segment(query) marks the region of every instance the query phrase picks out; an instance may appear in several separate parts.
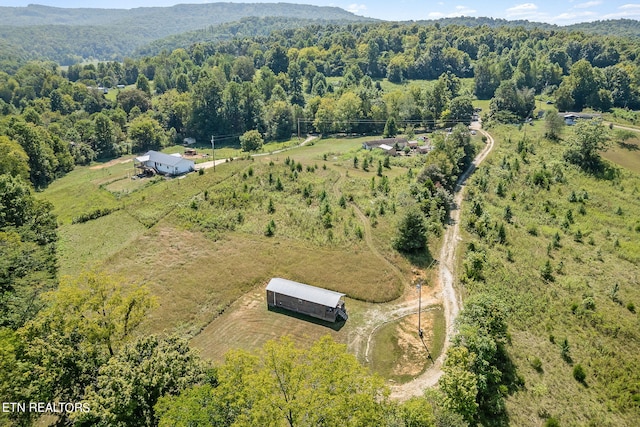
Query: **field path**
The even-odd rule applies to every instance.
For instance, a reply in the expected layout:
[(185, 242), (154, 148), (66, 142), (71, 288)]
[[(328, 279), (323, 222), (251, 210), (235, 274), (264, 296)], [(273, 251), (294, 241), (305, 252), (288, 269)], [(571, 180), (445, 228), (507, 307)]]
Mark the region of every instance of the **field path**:
[[(391, 262), (378, 250), (373, 241), (371, 225), (369, 220), (356, 203), (352, 202), (350, 204), (353, 208), (356, 215), (362, 224), (363, 226), (363, 236), (366, 244), (372, 254), (391, 269), (402, 284), (405, 280), (404, 276), (397, 266)], [(342, 183), (346, 177), (340, 170), (340, 176), (333, 185), (334, 194), (338, 200), (342, 194), (341, 191)]]
[[(412, 397), (422, 395), (425, 389), (436, 385), (442, 374), (442, 365), (448, 348), (455, 331), (454, 324), (462, 305), (462, 301), (455, 291), (454, 284), (455, 261), (457, 245), (460, 240), (459, 233), (460, 214), (463, 200), (464, 184), (468, 178), (488, 155), (494, 147), (494, 139), (490, 134), (480, 128), (480, 122), (474, 122), (471, 128), (482, 133), (487, 139), (487, 143), (483, 150), (477, 155), (471, 165), (459, 178), (455, 190), (454, 205), (450, 214), (450, 224), (445, 233), (439, 259), (439, 279), (442, 292), (441, 296), (443, 305), (446, 324), (446, 333), (445, 342), (441, 354), (425, 372), (411, 381), (404, 384), (391, 386), (391, 397), (397, 400), (404, 401)], [(414, 302), (414, 310), (417, 309), (417, 302)]]

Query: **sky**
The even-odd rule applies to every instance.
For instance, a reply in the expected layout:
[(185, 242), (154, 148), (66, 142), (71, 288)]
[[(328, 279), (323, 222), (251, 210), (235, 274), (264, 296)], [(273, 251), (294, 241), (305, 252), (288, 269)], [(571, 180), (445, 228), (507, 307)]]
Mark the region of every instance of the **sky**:
[[(355, 0), (279, 0), (283, 2), (324, 6), (336, 6), (362, 16), (386, 20), (415, 20), (462, 16), (504, 18), (509, 20), (524, 19), (532, 21), (551, 23), (561, 25), (598, 20), (623, 18), (640, 19), (640, 1), (633, 3), (628, 0), (535, 0), (531, 1), (505, 0), (450, 1), (414, 0)], [(208, 0), (36, 0), (0, 0), (0, 6), (25, 6), (31, 3), (62, 7), (118, 8), (124, 9), (153, 6), (169, 6), (181, 3), (212, 3)], [(226, 0), (235, 3), (270, 3), (278, 0)]]

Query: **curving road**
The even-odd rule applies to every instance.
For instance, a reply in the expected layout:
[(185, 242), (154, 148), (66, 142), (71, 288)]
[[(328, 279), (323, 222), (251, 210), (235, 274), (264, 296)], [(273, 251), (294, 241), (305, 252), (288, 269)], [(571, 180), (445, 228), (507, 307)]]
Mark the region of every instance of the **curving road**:
[[(466, 171), (460, 176), (455, 189), (454, 205), (450, 214), (450, 224), (445, 233), (439, 259), (439, 275), (446, 326), (446, 333), (445, 342), (441, 353), (432, 366), (422, 374), (411, 381), (400, 385), (391, 386), (391, 398), (403, 401), (415, 396), (421, 396), (426, 388), (435, 386), (442, 375), (442, 365), (448, 348), (455, 331), (455, 321), (461, 309), (462, 303), (460, 296), (456, 294), (454, 286), (454, 273), (456, 265), (456, 255), (457, 245), (460, 240), (459, 231), (460, 215), (465, 183), (468, 178), (485, 159), (494, 147), (495, 142), (492, 136), (481, 128), (480, 122), (473, 122), (472, 129), (481, 132), (487, 139), (487, 143), (483, 150), (479, 153)], [(418, 307), (416, 302), (414, 310)]]

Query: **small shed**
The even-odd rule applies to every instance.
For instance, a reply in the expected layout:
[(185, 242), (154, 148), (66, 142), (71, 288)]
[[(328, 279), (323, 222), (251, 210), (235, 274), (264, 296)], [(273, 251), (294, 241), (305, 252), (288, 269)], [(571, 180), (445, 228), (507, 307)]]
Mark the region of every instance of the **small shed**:
[(195, 169), (195, 165), (193, 161), (184, 158), (178, 153), (171, 155), (151, 150), (144, 155), (136, 158), (134, 163), (136, 167), (143, 169), (151, 169), (160, 174), (174, 176), (185, 174)]
[(378, 148), (382, 150), (386, 155), (395, 156), (396, 154), (396, 149), (392, 146), (385, 144), (381, 144)]
[(266, 288), (266, 293), (268, 306), (274, 308), (285, 309), (294, 312), (303, 314), (327, 321), (332, 322), (342, 319), (347, 320), (347, 315), (343, 298), (345, 294), (281, 278), (272, 278)]

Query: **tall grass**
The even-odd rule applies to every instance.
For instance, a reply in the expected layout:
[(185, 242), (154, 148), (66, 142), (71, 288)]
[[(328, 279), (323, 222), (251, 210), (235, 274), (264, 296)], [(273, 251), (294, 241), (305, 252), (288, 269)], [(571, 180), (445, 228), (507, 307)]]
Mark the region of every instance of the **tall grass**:
[[(640, 366), (640, 334), (637, 314), (626, 308), (629, 303), (636, 304), (640, 299), (640, 234), (635, 228), (640, 210), (640, 174), (612, 164), (616, 172), (610, 180), (589, 175), (563, 162), (564, 143), (553, 143), (544, 139), (542, 125), (531, 127), (499, 127), (491, 130), (498, 142), (495, 152), (470, 181), (468, 199), (462, 220), (466, 230), (467, 249), (460, 266), (461, 271), (475, 272), (462, 278), (467, 294), (491, 293), (503, 300), (509, 308), (509, 322), (512, 344), (509, 351), (525, 381), (525, 387), (507, 399), (509, 417), (515, 425), (531, 425), (552, 417), (564, 425), (634, 425), (640, 417), (640, 370), (632, 367)], [(572, 375), (574, 363), (582, 365), (586, 376), (584, 382), (577, 382)], [(500, 243), (496, 233), (502, 224), (506, 232), (506, 243)], [(509, 221), (505, 216), (507, 205), (511, 213)], [(471, 212), (479, 203), (482, 212)], [(499, 182), (505, 194), (498, 194)]]

